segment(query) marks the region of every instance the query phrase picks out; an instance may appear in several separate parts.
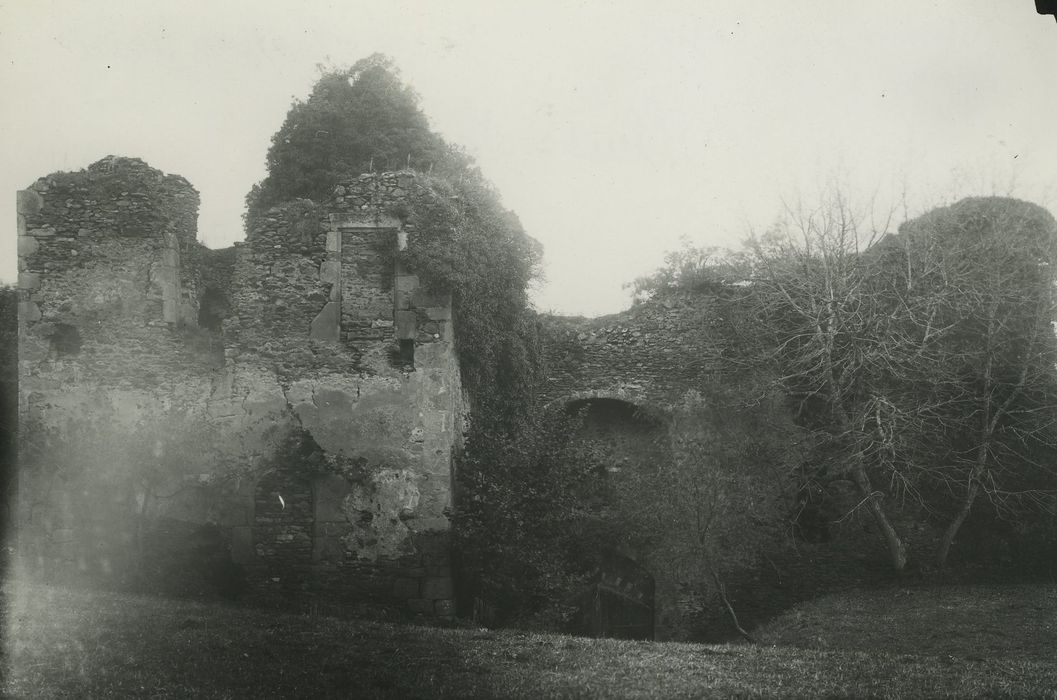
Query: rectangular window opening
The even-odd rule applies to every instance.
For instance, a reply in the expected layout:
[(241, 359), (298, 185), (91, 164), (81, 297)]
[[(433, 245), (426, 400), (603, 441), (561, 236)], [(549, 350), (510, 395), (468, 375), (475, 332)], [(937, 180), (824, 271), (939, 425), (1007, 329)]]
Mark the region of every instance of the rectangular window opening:
[(399, 356), (401, 364), (406, 368), (410, 369), (414, 369), (414, 361), (415, 343), (414, 339), (401, 339), (399, 342)]

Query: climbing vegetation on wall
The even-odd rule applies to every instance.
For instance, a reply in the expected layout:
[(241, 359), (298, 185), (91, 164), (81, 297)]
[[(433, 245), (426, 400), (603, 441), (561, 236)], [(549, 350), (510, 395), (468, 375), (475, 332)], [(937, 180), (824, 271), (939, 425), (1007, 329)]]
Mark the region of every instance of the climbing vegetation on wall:
[[(451, 295), (454, 330), (462, 380), (471, 408), (465, 452), (457, 469), (455, 522), (461, 533), (464, 560), (482, 575), (481, 584), (492, 592), (502, 592), (511, 608), (522, 608), (554, 588), (553, 579), (563, 568), (548, 554), (548, 539), (561, 529), (542, 524), (567, 520), (571, 512), (564, 489), (574, 474), (555, 475), (558, 425), (537, 418), (534, 394), (539, 364), (535, 323), (526, 292), (538, 270), (542, 251), (465, 153), (432, 131), (413, 91), (404, 84), (390, 58), (375, 54), (346, 69), (326, 70), (307, 100), (295, 103), (274, 138), (267, 158), (268, 176), (247, 195), (247, 226), (271, 206), (297, 198), (324, 202), (343, 178), (366, 172), (407, 169), (416, 171), (415, 183), (434, 193), (387, 212), (409, 226), (408, 246), (393, 261), (416, 273), (431, 292)], [(531, 518), (539, 527), (515, 527)]]
[(574, 439), (582, 426), (583, 417), (558, 411), (530, 413), (516, 430), (497, 425), (496, 421), (479, 421), (461, 461), (461, 485), (464, 491), (455, 515), (456, 550), (462, 572), (462, 601), (466, 613), (480, 616), (483, 603), (485, 622), (557, 629), (567, 628), (576, 610), (576, 597), (595, 568), (606, 545), (617, 540), (615, 516), (601, 498), (604, 481), (602, 469), (603, 457), (594, 444)]

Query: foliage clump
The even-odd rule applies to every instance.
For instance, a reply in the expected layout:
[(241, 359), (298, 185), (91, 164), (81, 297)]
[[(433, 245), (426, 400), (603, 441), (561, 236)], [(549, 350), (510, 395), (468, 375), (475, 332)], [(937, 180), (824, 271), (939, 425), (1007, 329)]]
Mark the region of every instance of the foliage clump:
[[(669, 256), (667, 268), (635, 285), (645, 295), (720, 285), (738, 289), (739, 323), (752, 351), (746, 360), (775, 378), (798, 425), (812, 434), (813, 452), (801, 464), (799, 490), (818, 493), (837, 483), (851, 484), (858, 493), (856, 506), (869, 516), (886, 547), (893, 569), (944, 567), (964, 525), (976, 532), (1005, 530), (1004, 521), (1021, 533), (1042, 533), (1055, 512), (1057, 436), (1052, 417), (1057, 400), (1057, 342), (1054, 337), (1057, 222), (1041, 206), (1006, 198), (971, 198), (932, 211), (901, 226), (898, 235), (874, 224), (837, 191), (815, 207), (792, 207), (767, 234), (750, 240), (745, 252), (734, 254), (691, 248)], [(893, 515), (904, 509), (931, 531), (930, 554), (910, 551), (911, 537)], [(745, 283), (730, 285), (731, 269), (738, 269)]]
[(391, 58), (376, 53), (347, 68), (325, 71), (305, 101), (295, 101), (280, 129), (274, 135), (267, 156), (267, 176), (247, 194), (247, 216), (250, 221), (271, 207), (292, 199), (301, 198), (321, 202), (328, 198), (341, 178), (367, 172), (393, 171), (406, 168), (448, 176), (462, 175), (472, 170), (471, 159), (432, 130), (413, 90), (403, 83)]

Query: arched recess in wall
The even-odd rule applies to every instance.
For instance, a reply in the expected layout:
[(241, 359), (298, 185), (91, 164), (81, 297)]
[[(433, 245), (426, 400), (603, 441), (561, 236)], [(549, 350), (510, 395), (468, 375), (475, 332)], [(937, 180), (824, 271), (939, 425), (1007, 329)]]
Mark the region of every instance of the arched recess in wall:
[(619, 474), (627, 470), (644, 470), (655, 469), (660, 460), (669, 458), (667, 423), (661, 416), (623, 399), (603, 396), (593, 396), (571, 400), (564, 405), (566, 413), (580, 417), (580, 426), (574, 438), (588, 442), (601, 459), (609, 482), (619, 481)]
[[(670, 459), (667, 424), (662, 417), (622, 399), (594, 396), (572, 400), (565, 404), (565, 411), (579, 419), (573, 440), (582, 441), (599, 462), (600, 495), (609, 506), (619, 508), (625, 503), (642, 477), (656, 472), (663, 460)], [(581, 631), (589, 636), (634, 639), (653, 639), (655, 634), (655, 583), (644, 554), (625, 542), (614, 542), (611, 548), (599, 553), (600, 565), (580, 598)]]
[(286, 596), (307, 590), (312, 564), (314, 509), (312, 484), (309, 478), (293, 470), (282, 469), (269, 472), (258, 481), (254, 493), (253, 541), (257, 560), (254, 583), (258, 593), (267, 598), (271, 595)]

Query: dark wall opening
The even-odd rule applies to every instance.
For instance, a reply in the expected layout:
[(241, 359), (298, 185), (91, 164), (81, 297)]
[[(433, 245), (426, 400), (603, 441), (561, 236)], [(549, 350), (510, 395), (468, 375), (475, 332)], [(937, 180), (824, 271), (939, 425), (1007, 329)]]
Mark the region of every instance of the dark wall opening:
[(581, 613), (584, 633), (592, 637), (626, 639), (653, 640), (655, 635), (655, 581), (649, 571), (631, 559), (613, 552), (606, 552), (581, 601)]
[(222, 292), (212, 287), (207, 287), (201, 297), (197, 319), (198, 326), (211, 331), (220, 332), (222, 328), (222, 321), (230, 315), (230, 302)]
[[(663, 419), (625, 401), (608, 398), (591, 398), (570, 402), (565, 409), (579, 420), (574, 440), (582, 441), (588, 453), (598, 460), (599, 499), (607, 506), (619, 512), (633, 500), (644, 480), (648, 481), (662, 463), (670, 458), (667, 425)], [(653, 574), (642, 563), (649, 550), (648, 539), (624, 523), (609, 546), (595, 553), (600, 565), (580, 596), (581, 633), (588, 636), (633, 639), (653, 639), (655, 634), (655, 587)]]

